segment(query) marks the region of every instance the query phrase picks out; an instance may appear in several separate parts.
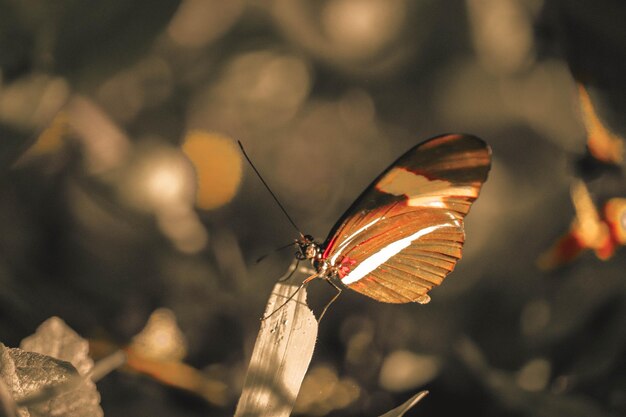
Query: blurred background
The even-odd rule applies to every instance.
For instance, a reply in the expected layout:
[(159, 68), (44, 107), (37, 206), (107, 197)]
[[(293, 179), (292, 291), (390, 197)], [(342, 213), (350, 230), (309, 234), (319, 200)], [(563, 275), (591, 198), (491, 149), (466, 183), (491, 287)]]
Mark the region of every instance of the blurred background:
[[(199, 396), (132, 372), (116, 372), (98, 383), (106, 416), (232, 416), (267, 298), (274, 283), (293, 259), (293, 250), (280, 251), (256, 265), (255, 260), (298, 236), (242, 157), (235, 141), (239, 140), (303, 232), (324, 240), (331, 226), (370, 181), (405, 150), (428, 137), (447, 132), (468, 132), (484, 138), (494, 149), (491, 175), (466, 221), (467, 240), (463, 259), (426, 305), (385, 305), (346, 290), (323, 319), (315, 355), (296, 407), (297, 415), (372, 416), (381, 414), (424, 388), (431, 392), (409, 415), (556, 416), (617, 416), (626, 414), (626, 257), (619, 247), (602, 261), (589, 249), (571, 262), (547, 270), (536, 265), (541, 255), (569, 230), (576, 213), (570, 197), (570, 185), (582, 178), (599, 213), (608, 199), (626, 197), (619, 138), (626, 132), (626, 5), (619, 1), (495, 0), (438, 1), (380, 0), (147, 0), (98, 2), (1, 0), (0, 5), (0, 342), (13, 347), (49, 316), (58, 315), (84, 337), (125, 347), (157, 308), (171, 309), (186, 340), (186, 363), (200, 370), (219, 394)], [(309, 303), (318, 313), (335, 292), (319, 282), (309, 287)], [(607, 158), (595, 151), (593, 138), (610, 136), (617, 151)]]

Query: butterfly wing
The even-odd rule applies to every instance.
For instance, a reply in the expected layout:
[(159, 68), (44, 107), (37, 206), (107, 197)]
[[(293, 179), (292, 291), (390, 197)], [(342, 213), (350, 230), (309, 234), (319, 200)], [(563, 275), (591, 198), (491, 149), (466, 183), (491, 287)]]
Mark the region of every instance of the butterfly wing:
[(426, 300), (428, 291), (434, 286), (439, 285), (461, 257), (461, 250), (464, 239), (463, 220), (486, 178), (490, 168), (491, 152), (487, 144), (479, 138), (469, 135), (452, 134), (435, 137), (412, 148), (389, 167), (365, 190), (334, 226), (326, 242), (323, 257), (338, 267), (340, 282), (352, 289), (379, 301), (397, 303)]

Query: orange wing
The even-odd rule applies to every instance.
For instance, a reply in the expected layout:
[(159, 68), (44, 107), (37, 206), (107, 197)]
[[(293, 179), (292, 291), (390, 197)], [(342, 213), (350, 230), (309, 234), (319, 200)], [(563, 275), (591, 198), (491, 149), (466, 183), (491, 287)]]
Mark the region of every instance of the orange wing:
[(461, 255), (461, 249), (464, 241), (463, 220), (486, 178), (490, 168), (491, 150), (481, 139), (467, 135), (444, 135), (429, 140), (411, 149), (380, 175), (363, 193), (340, 220), (327, 241), (324, 257), (339, 268), (339, 278), (343, 284), (356, 291), (380, 301), (393, 303), (426, 302), (430, 299), (426, 293), (434, 286), (438, 286), (454, 267)]

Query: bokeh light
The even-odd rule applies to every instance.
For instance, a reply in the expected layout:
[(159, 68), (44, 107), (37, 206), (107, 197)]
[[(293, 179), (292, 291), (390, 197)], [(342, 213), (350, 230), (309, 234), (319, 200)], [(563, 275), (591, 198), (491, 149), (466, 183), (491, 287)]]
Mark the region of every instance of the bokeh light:
[(117, 73), (105, 81), (98, 89), (97, 98), (102, 105), (115, 120), (121, 122), (128, 122), (134, 119), (141, 111), (158, 105), (166, 100), (172, 92), (173, 85), (171, 64), (159, 56), (148, 56), (133, 66)]
[(325, 3), (321, 13), (321, 20), (324, 30), (330, 41), (334, 43), (346, 54), (359, 57), (368, 56), (378, 52), (398, 35), (403, 26), (403, 21), (406, 16), (404, 0), (332, 0)]
[(318, 365), (310, 370), (304, 380), (301, 391), (296, 403), (295, 412), (318, 416), (324, 415), (334, 410), (342, 409), (348, 406), (358, 398), (360, 394), (360, 389), (354, 380), (347, 378), (339, 378), (335, 370), (331, 367), (327, 365)]
[(139, 354), (150, 359), (165, 361), (180, 361), (187, 355), (187, 345), (184, 336), (178, 327), (174, 313), (170, 309), (161, 308), (154, 311), (150, 316), (147, 323), (140, 333), (133, 337), (130, 347)]
[(402, 392), (417, 389), (429, 382), (437, 376), (440, 367), (439, 360), (435, 357), (431, 355), (419, 355), (409, 351), (397, 350), (386, 357), (383, 363), (380, 374), (380, 386), (386, 390), (393, 392)]
[(127, 201), (140, 209), (151, 211), (167, 211), (171, 208), (190, 205), (193, 201), (195, 190), (195, 181), (192, 168), (181, 152), (174, 148), (148, 142), (136, 150), (130, 169), (129, 180), (123, 185), (122, 192)]
[(168, 26), (167, 31), (168, 35), (176, 42), (184, 47), (193, 48), (199, 48), (211, 42), (226, 31), (237, 19), (244, 8), (244, 2), (241, 0), (234, 0), (226, 2), (218, 0), (184, 0), (181, 4)]
[(535, 57), (533, 30), (533, 20), (532, 9), (539, 10), (542, 6), (518, 0), (467, 0), (468, 11), (472, 28), (472, 39), (482, 64), (488, 69), (496, 73), (514, 73), (530, 66)]
[(228, 133), (238, 132), (245, 128), (254, 130), (276, 127), (288, 121), (293, 117), (308, 94), (312, 82), (307, 64), (303, 59), (295, 55), (282, 53), (272, 50), (261, 50), (235, 55), (226, 65), (216, 83), (197, 93), (189, 115), (189, 125), (193, 128), (200, 128), (210, 130), (217, 128)]
[(517, 383), (524, 389), (528, 391), (540, 391), (545, 389), (549, 381), (551, 374), (551, 365), (549, 361), (543, 358), (539, 358), (528, 361), (517, 374)]
[(70, 88), (66, 80), (60, 77), (55, 77), (44, 74), (34, 74), (4, 86), (0, 79), (0, 120), (20, 128), (43, 129), (50, 123), (69, 98), (70, 94)]
[(191, 131), (187, 135), (182, 146), (183, 151), (194, 167), (198, 184), (196, 194), (196, 203), (199, 208), (206, 210), (214, 209), (227, 203), (233, 199), (239, 187), (242, 176), (242, 158), (241, 153), (232, 139), (222, 135), (200, 131)]

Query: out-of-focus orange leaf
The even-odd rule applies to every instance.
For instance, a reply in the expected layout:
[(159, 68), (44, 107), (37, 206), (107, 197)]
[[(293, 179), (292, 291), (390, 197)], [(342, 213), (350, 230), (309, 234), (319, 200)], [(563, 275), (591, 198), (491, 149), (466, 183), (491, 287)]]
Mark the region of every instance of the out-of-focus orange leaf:
[(537, 266), (541, 269), (546, 271), (555, 269), (560, 266), (571, 262), (578, 257), (585, 248), (581, 241), (580, 241), (571, 230), (569, 232), (562, 236), (548, 249), (540, 255), (537, 261)]
[(616, 245), (626, 245), (626, 198), (612, 198), (605, 203), (603, 212), (607, 223), (609, 226), (613, 240)]
[(214, 209), (227, 203), (234, 197), (241, 181), (242, 173), (242, 163), (241, 156), (231, 139), (218, 134), (201, 131), (191, 131), (187, 135), (182, 146), (183, 151), (192, 163), (196, 171), (198, 183), (196, 203), (199, 208), (206, 210)]
[(580, 181), (572, 185), (571, 196), (575, 208), (576, 214), (568, 232), (557, 240), (553, 245), (538, 258), (537, 265), (544, 270), (550, 270), (574, 260), (582, 252), (586, 250), (593, 250), (597, 257), (602, 260), (610, 259), (614, 254), (618, 246), (626, 244), (626, 199), (618, 198), (611, 199), (605, 204), (601, 217), (584, 183)]
[(294, 407), (295, 414), (316, 415), (325, 415), (335, 410), (343, 409), (354, 403), (358, 399), (361, 394), (361, 388), (355, 380), (349, 377), (340, 377), (333, 366), (326, 364), (322, 364), (314, 367), (308, 371), (304, 379)]
[(70, 128), (68, 116), (66, 112), (59, 112), (48, 127), (43, 130), (36, 140), (14, 163), (14, 168), (28, 163), (40, 157), (53, 154), (61, 150), (64, 144), (64, 140), (69, 132)]
[[(186, 343), (182, 333), (176, 324), (176, 320), (173, 312), (167, 309), (161, 308), (154, 311), (143, 330), (134, 337), (131, 344), (122, 349), (126, 355), (126, 363), (121, 369), (125, 371), (138, 373), (146, 375), (166, 385), (193, 393), (216, 405), (225, 405), (227, 400), (228, 388), (224, 382), (209, 377), (199, 370), (181, 362), (186, 353)], [(113, 343), (103, 340), (89, 340), (90, 351), (94, 357), (101, 357), (109, 355), (120, 347)]]
[(152, 313), (142, 331), (134, 337), (130, 346), (134, 352), (144, 357), (156, 360), (169, 361), (181, 361), (186, 355), (186, 342), (184, 336), (176, 323), (176, 319), (174, 314), (171, 310), (163, 308), (159, 308)]
[(605, 247), (609, 238), (608, 228), (601, 218), (585, 184), (581, 181), (577, 181), (572, 185), (571, 192), (571, 198), (575, 209), (576, 217), (572, 225), (572, 231), (580, 240), (584, 246), (600, 252), (604, 246)]
[(606, 127), (597, 114), (592, 101), (588, 92), (583, 84), (578, 83), (578, 89), (583, 119), (587, 132), (587, 143), (589, 151), (594, 158), (606, 163), (617, 164), (621, 164), (624, 159), (624, 146), (623, 139), (612, 132)]
[(160, 382), (170, 386), (197, 394), (211, 403), (218, 405), (225, 405), (227, 398), (227, 388), (226, 384), (220, 381), (209, 378), (200, 371), (184, 363), (177, 361), (170, 361), (156, 360), (145, 356), (130, 347), (125, 350), (127, 357), (126, 368), (149, 376)]

